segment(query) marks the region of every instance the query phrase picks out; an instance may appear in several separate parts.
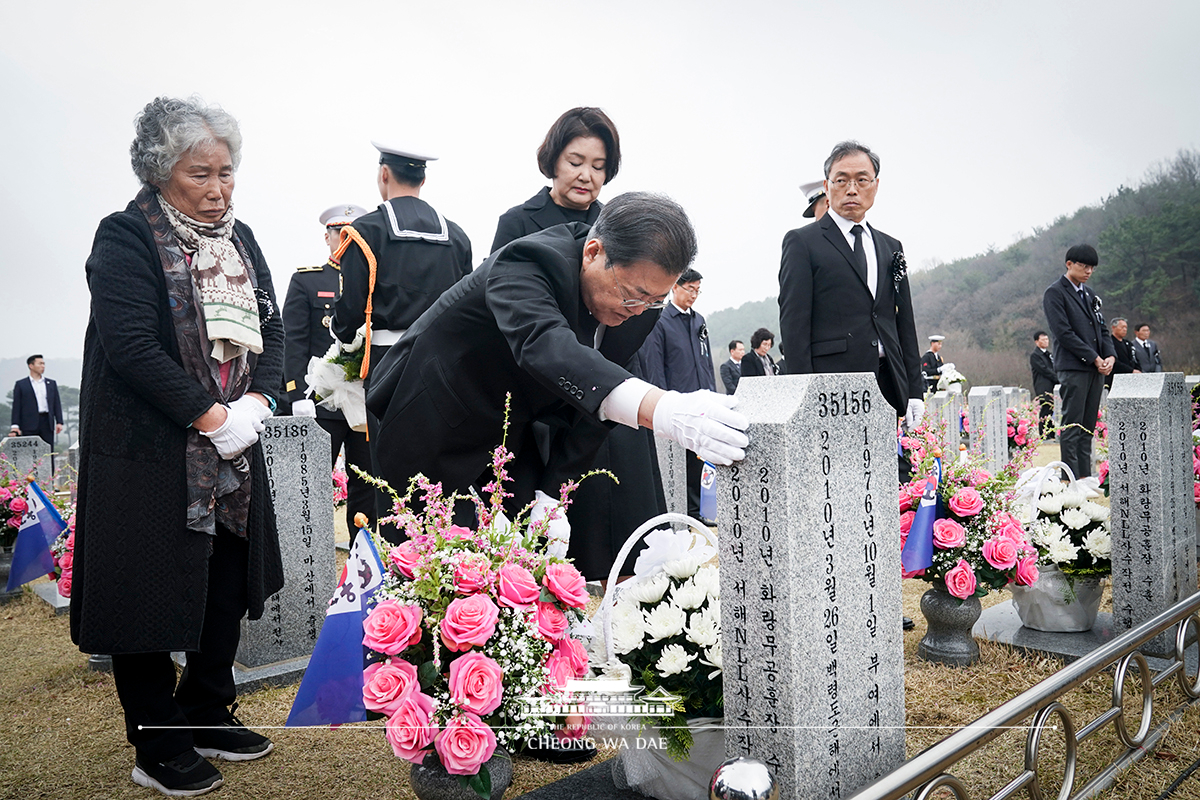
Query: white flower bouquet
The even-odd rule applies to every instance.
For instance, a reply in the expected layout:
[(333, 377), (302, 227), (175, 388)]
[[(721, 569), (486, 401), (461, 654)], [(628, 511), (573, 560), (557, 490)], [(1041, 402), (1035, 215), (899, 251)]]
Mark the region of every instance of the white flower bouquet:
[(937, 390), (942, 391), (948, 391), (956, 384), (965, 384), (968, 380), (963, 374), (957, 371), (953, 363), (947, 363), (943, 365), (940, 377), (937, 384)]
[[(1091, 500), (1099, 495), (1093, 478), (1076, 481), (1064, 463), (1055, 462), (1039, 470), (1028, 470), (1018, 487), (1018, 493), (1026, 498), (1023, 522), (1039, 554), (1039, 563), (1055, 565), (1069, 579), (1111, 575), (1111, 521), (1109, 508)], [(1069, 478), (1069, 484), (1063, 485), (1057, 477), (1061, 468)]]
[(354, 340), (347, 345), (335, 340), (323, 358), (311, 357), (309, 363), (305, 381), (319, 400), (319, 405), (330, 410), (341, 410), (352, 430), (366, 432), (365, 392), (360, 374), (364, 353), (365, 326), (357, 331)]

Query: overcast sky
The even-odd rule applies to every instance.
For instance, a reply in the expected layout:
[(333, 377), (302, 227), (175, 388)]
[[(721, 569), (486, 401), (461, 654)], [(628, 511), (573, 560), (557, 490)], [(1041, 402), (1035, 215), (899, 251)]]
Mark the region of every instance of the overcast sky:
[(902, 240), (913, 267), (968, 256), (1012, 241), (1141, 177), (1149, 166), (1199, 142), (1200, 2), (1175, 2), (822, 2), (488, 1), (378, 2), (3, 2), (0, 11), (0, 150), (6, 161), (0, 186), (0, 270), (6, 289), (0, 320), (0, 358), (42, 351), (48, 358), (80, 356), (90, 301), (82, 269), (99, 219), (125, 206), (138, 190), (127, 158), (134, 115), (155, 95), (201, 95), (239, 118), (245, 143), (234, 199), (237, 216), (255, 229), (281, 298), (296, 267), (325, 260), (319, 211), (340, 202), (376, 207), (374, 138), (415, 141), (437, 152), (422, 196), (471, 235), (476, 265), (487, 255), (498, 215), (544, 186), (534, 151), (558, 114), (578, 104), (604, 107), (622, 133), (623, 167), (600, 199), (633, 189), (666, 192), (684, 204), (698, 231), (704, 292), (697, 307), (706, 313), (775, 294), (781, 237), (805, 221), (799, 183), (821, 178), (821, 164), (835, 141), (857, 137), (882, 155), (881, 183), (871, 223)]

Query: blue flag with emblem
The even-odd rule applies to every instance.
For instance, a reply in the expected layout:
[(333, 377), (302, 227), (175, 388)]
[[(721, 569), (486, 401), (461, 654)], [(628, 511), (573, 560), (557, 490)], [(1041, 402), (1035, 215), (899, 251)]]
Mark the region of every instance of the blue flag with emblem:
[(40, 577), (54, 572), (54, 562), (51, 546), (66, 526), (62, 518), (36, 483), (27, 483), (26, 501), (29, 507), (21, 522), (14, 548), (6, 590), (10, 592), (23, 585)]
[(903, 549), (901, 559), (903, 568), (907, 573), (929, 568), (932, 564), (933, 540), (933, 525), (936, 519), (937, 507), (937, 491), (941, 476), (941, 458), (935, 458), (932, 474), (927, 478), (926, 485), (912, 523)]

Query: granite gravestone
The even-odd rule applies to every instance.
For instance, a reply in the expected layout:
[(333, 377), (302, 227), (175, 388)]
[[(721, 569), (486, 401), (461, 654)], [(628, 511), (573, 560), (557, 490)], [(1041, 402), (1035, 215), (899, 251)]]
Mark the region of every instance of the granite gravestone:
[(778, 781), (781, 797), (841, 798), (901, 764), (905, 756), (899, 527), (895, 425), (896, 413), (881, 396), (873, 374), (794, 375), (740, 381), (738, 409), (748, 417), (750, 445), (742, 462), (718, 469), (721, 610), (726, 757), (748, 756), (765, 761)]
[(1052, 421), (1055, 429), (1061, 428), (1062, 423), (1062, 403), (1060, 390), (1061, 384), (1055, 384), (1053, 392), (1053, 398)]
[(266, 420), (266, 429), (260, 434), (276, 515), (284, 567), (285, 584), (282, 590), (268, 599), (263, 617), (254, 621), (243, 619), (241, 637), (236, 657), (240, 671), (238, 684), (291, 681), (304, 669), (316, 643), (336, 581), (332, 488), (329, 466), (330, 436), (310, 417), (275, 416)]
[(971, 388), (968, 395), (969, 411), (971, 448), (982, 455), (986, 469), (994, 474), (1008, 462), (1008, 446), (1003, 392), (1001, 386), (976, 386)]
[(1020, 390), (1016, 387), (1002, 387), (1003, 399), (1003, 404), (1005, 409), (1016, 409), (1019, 405), (1020, 401), (1019, 396)]
[(686, 459), (691, 457), (685, 449), (674, 441), (662, 438), (655, 438), (655, 445), (663, 486), (667, 510), (670, 513), (688, 514), (686, 474)]
[(960, 442), (961, 406), (962, 394), (939, 391), (931, 395), (927, 403), (926, 418), (935, 424), (939, 424), (944, 431), (944, 436), (939, 437), (944, 454), (953, 459), (957, 457)]
[[(1108, 400), (1110, 505), (1112, 510), (1112, 595), (1114, 628), (1124, 632), (1197, 592), (1195, 515), (1190, 404), (1182, 373), (1144, 373), (1116, 375)], [(1174, 635), (1162, 634), (1142, 649), (1149, 654), (1164, 655), (1172, 653)]]
[(0, 439), (0, 455), (5, 458), (18, 475), (23, 476), (33, 474), (39, 485), (47, 492), (52, 491), (53, 466), (51, 456), (51, 447), (40, 436), (18, 436)]

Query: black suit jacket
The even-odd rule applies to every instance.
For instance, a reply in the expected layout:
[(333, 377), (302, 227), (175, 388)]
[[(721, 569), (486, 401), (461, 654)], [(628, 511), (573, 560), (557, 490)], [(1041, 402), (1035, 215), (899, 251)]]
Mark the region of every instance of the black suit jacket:
[[(741, 364), (741, 378), (752, 377), (766, 376), (766, 372), (762, 363), (757, 354), (751, 350), (744, 355)], [(774, 370), (775, 362), (768, 352), (766, 357)]]
[(1045, 352), (1036, 347), (1029, 357), (1035, 396), (1046, 395), (1053, 397), (1054, 386), (1058, 383), (1050, 352)]
[(1146, 340), (1146, 346), (1139, 340), (1135, 343), (1131, 343), (1138, 367), (1143, 372), (1159, 372), (1163, 371), (1159, 349), (1154, 340)]
[(1116, 359), (1113, 370), (1105, 379), (1105, 385), (1111, 388), (1113, 379), (1116, 374), (1131, 374), (1135, 369), (1139, 369), (1137, 358), (1132, 345), (1128, 342), (1110, 334)]
[[(334, 305), (340, 289), (340, 270), (330, 259), (324, 266), (302, 268), (292, 275), (283, 308), (283, 319), (285, 331), (284, 390), (289, 401), (303, 400), (308, 387), (305, 378), (310, 357), (323, 357), (334, 343), (330, 330)], [(345, 419), (340, 411), (331, 410), (318, 405), (316, 409), (317, 418)]]
[[(593, 347), (596, 324), (579, 295), (582, 250), (591, 226), (574, 223), (552, 228), (515, 241), (490, 256), (481, 267), (444, 293), (372, 371), (374, 379), (367, 391), (367, 408), (381, 419), (376, 444), (383, 477), (400, 490), (418, 471), (449, 489), (464, 490), (490, 469), (490, 454), (503, 437), (506, 392), (512, 392), (507, 447), (516, 457), (510, 468), (514, 507), (527, 502), (538, 487), (555, 496), (562, 480), (573, 479), (590, 466), (613, 423), (601, 423), (596, 415), (603, 398), (631, 375), (623, 366), (635, 355), (658, 316), (646, 312), (606, 331), (599, 351)], [(548, 462), (544, 464), (530, 441), (532, 424), (540, 421), (550, 425), (552, 436)], [(562, 444), (571, 432), (572, 447)]]
[(726, 390), (727, 394), (735, 394), (737, 386), (741, 376), (741, 366), (740, 362), (734, 362), (731, 357), (725, 361), (720, 367), (720, 372), (721, 378)]
[(1043, 306), (1053, 341), (1054, 366), (1057, 372), (1095, 370), (1095, 358), (1115, 357), (1111, 334), (1107, 330), (1100, 309), (1100, 299), (1084, 284), (1082, 298), (1065, 275), (1045, 289), (1043, 300)]
[(521, 205), (512, 207), (499, 218), (496, 232), (491, 249), (491, 253), (514, 240), (551, 227), (572, 222), (582, 222), (590, 226), (595, 223), (603, 206), (602, 202), (596, 201), (584, 213), (559, 207), (550, 197), (550, 187), (544, 187), (537, 194)]
[(716, 391), (715, 379), (705, 318), (694, 310), (689, 314), (683, 314), (672, 304), (668, 304), (641, 348), (647, 371), (646, 380), (662, 389), (683, 392), (690, 392), (704, 389)]
[[(36, 435), (39, 425), (39, 413), (37, 400), (30, 377), (26, 377), (17, 381), (14, 385), (11, 424), (16, 425), (24, 436)], [(63, 424), (63, 414), (56, 381), (43, 377), (45, 383), (48, 409), (51, 416), (58, 424)]]
[[(877, 261), (877, 291), (874, 299), (854, 262), (853, 253), (830, 213), (814, 224), (788, 232), (784, 237), (779, 282), (780, 329), (782, 343), (787, 347), (788, 374), (855, 372), (875, 373), (883, 395), (901, 415), (905, 412), (908, 398), (922, 398), (925, 389), (907, 276), (896, 286), (891, 272), (894, 254), (902, 251), (901, 242), (869, 225), (873, 237)], [(885, 354), (886, 374), (881, 374), (880, 343)]]

